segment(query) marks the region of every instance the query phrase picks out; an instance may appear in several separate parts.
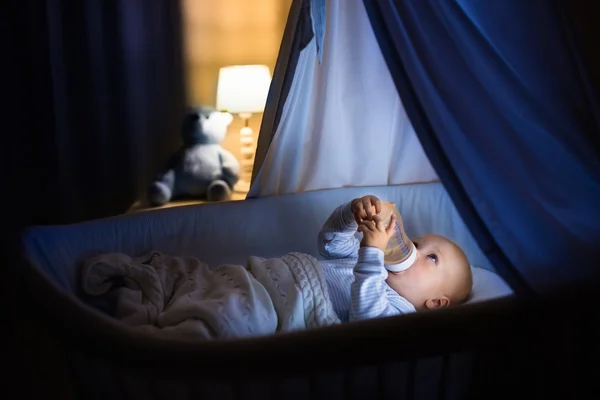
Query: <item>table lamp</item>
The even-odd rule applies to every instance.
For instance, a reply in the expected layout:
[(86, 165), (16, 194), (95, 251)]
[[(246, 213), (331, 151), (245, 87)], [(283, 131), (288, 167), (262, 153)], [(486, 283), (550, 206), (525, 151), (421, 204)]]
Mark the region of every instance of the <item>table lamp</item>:
[(235, 65), (221, 68), (219, 72), (216, 105), (218, 110), (236, 114), (244, 120), (244, 126), (240, 131), (241, 158), (240, 163), (241, 170), (238, 188), (245, 191), (249, 191), (256, 148), (253, 133), (248, 122), (253, 113), (263, 112), (266, 102), (271, 80), (271, 75), (268, 67), (264, 65)]

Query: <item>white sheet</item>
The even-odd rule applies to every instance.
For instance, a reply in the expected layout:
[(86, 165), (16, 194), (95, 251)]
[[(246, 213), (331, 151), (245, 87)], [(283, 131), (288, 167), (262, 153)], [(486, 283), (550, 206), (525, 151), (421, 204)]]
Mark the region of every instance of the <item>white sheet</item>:
[(314, 39), (301, 53), (293, 83), (276, 133), (249, 193), (249, 197), (258, 197), (333, 188), (399, 184), (437, 181), (438, 177), (426, 157), (407, 116), (371, 28), (362, 0), (332, 0), (327, 2), (327, 23), (322, 65), (318, 63)]

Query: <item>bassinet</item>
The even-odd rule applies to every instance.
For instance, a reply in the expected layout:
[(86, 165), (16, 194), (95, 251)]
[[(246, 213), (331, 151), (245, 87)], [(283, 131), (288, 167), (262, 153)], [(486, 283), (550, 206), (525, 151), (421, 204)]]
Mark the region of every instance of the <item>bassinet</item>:
[[(406, 218), (407, 233), (414, 236), (432, 230), (451, 237), (463, 246), (473, 264), (489, 267), (458, 215), (440, 183), (416, 185), (337, 189), (233, 202), (173, 208), (127, 215), (63, 226), (37, 226), (26, 231), (23, 242), (29, 291), (34, 294), (29, 311), (43, 325), (49, 326), (48, 333), (64, 358), (64, 366), (52, 361), (53, 371), (64, 367), (69, 373), (72, 392), (83, 398), (223, 399), (312, 398), (403, 398), (430, 399), (501, 398), (518, 390), (524, 395), (565, 389), (561, 380), (538, 381), (547, 371), (565, 377), (563, 371), (550, 361), (558, 359), (565, 343), (553, 340), (551, 358), (539, 357), (548, 340), (562, 331), (554, 329), (546, 331), (544, 311), (538, 303), (521, 304), (512, 295), (447, 310), (360, 322), (304, 332), (253, 339), (201, 343), (183, 342), (152, 338), (131, 332), (77, 296), (77, 268), (85, 257), (95, 253), (116, 251), (137, 255), (153, 248), (167, 253), (195, 255), (212, 265), (221, 262), (241, 263), (248, 255), (275, 256), (292, 250), (316, 254), (316, 233), (334, 206), (355, 197), (369, 193), (395, 201)], [(566, 307), (564, 297), (552, 309), (553, 315)]]

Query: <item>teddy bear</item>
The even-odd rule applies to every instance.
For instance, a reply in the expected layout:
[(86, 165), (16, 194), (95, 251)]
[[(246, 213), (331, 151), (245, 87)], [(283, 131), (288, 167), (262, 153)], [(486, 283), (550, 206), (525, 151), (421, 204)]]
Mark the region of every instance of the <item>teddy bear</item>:
[(150, 205), (154, 207), (163, 205), (176, 198), (185, 198), (204, 199), (210, 201), (221, 201), (230, 199), (234, 187), (239, 179), (240, 171), (240, 164), (233, 154), (225, 149), (220, 145), (233, 118), (231, 114), (206, 107), (195, 107), (188, 109), (181, 125), (181, 135), (183, 144), (176, 153), (172, 155), (165, 169), (156, 176), (148, 191), (148, 198)]

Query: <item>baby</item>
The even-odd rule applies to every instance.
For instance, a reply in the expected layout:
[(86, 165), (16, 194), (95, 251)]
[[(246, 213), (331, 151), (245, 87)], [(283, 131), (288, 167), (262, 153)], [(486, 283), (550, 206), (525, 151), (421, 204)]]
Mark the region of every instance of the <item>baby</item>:
[[(418, 252), (416, 262), (404, 272), (389, 272), (384, 267), (384, 250), (394, 230), (395, 217), (393, 213), (387, 229), (380, 215), (382, 208), (382, 203), (376, 196), (368, 195), (341, 206), (334, 210), (319, 234), (319, 252), (324, 258), (321, 263), (328, 285), (333, 307), (341, 321), (350, 321), (394, 315), (461, 304), (468, 298), (472, 287), (472, 277), (469, 262), (460, 247), (448, 239), (438, 235), (430, 234), (412, 240)], [(363, 234), (362, 240), (357, 239), (355, 235), (357, 231)]]
[[(407, 269), (399, 273), (388, 272), (384, 267), (384, 252), (395, 225), (394, 215), (388, 220), (387, 206), (374, 196), (366, 196), (336, 208), (319, 233), (319, 252), (326, 259), (318, 260), (304, 253), (289, 253), (279, 258), (250, 257), (246, 265), (224, 264), (213, 268), (192, 256), (172, 256), (155, 250), (136, 258), (120, 253), (97, 254), (85, 261), (81, 276), (84, 294), (104, 299), (100, 306), (131, 327), (162, 335), (200, 339), (228, 338), (269, 334), (322, 327), (342, 322), (387, 316), (454, 305), (466, 301), (472, 284), (469, 264), (461, 249), (449, 240), (437, 235), (426, 235), (413, 241), (417, 249), (416, 261)], [(361, 241), (355, 237), (357, 230), (362, 233)], [(387, 229), (383, 220), (384, 215), (389, 222)]]

